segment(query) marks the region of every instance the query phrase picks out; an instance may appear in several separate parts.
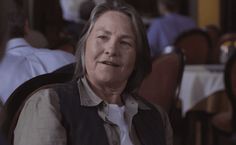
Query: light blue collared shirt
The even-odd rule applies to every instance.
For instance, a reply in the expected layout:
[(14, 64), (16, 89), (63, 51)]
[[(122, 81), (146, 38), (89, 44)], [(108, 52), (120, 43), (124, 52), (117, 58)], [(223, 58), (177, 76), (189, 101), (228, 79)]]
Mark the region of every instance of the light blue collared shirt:
[(157, 18), (151, 23), (147, 33), (149, 44), (151, 49), (151, 53), (152, 57), (157, 55), (167, 46), (172, 44), (178, 35), (185, 31), (196, 27), (196, 26), (195, 22), (191, 19), (185, 16), (182, 16), (178, 14), (174, 13), (170, 13), (160, 18)]
[(15, 38), (11, 39), (7, 42), (5, 55), (4, 56), (0, 63), (0, 81), (1, 79), (0, 95), (4, 104), (13, 91), (23, 83), (28, 80), (36, 76), (47, 73), (50, 73), (59, 68), (63, 66), (71, 63), (75, 61), (75, 57), (71, 54), (58, 50), (52, 50), (41, 48), (35, 48), (30, 45), (25, 39), (21, 38)]

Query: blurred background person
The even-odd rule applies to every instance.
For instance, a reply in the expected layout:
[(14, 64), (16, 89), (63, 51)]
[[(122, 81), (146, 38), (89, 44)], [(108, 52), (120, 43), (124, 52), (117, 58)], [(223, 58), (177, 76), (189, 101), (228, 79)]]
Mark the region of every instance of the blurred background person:
[(80, 38), (80, 36), (82, 33), (82, 31), (88, 20), (92, 11), (95, 6), (95, 5), (94, 1), (90, 0), (86, 0), (88, 1), (83, 1), (79, 6), (78, 12), (79, 14), (79, 18), (78, 22), (72, 21), (68, 21), (65, 27), (60, 34), (60, 39), (57, 49), (66, 51), (71, 53), (74, 54), (76, 50), (75, 51), (76, 45), (77, 43)]
[[(11, 3), (12, 1), (11, 0), (3, 1), (4, 0), (0, 1), (0, 35), (1, 33), (0, 38), (0, 70), (1, 68), (1, 64), (3, 57), (5, 53), (5, 40), (7, 35), (6, 34), (7, 26), (6, 22), (6, 18), (7, 10), (9, 10), (9, 6), (10, 7), (12, 3)], [(4, 116), (5, 114), (2, 108), (3, 106), (2, 102), (0, 104), (0, 128), (2, 124), (2, 123), (4, 120)], [(0, 132), (0, 145), (9, 145), (6, 142), (5, 137), (4, 139), (1, 133), (1, 130)], [(2, 82), (0, 82), (0, 86), (2, 86), (5, 84)], [(0, 96), (0, 101), (2, 101), (1, 99), (2, 97)]]
[(7, 15), (8, 37), (5, 50), (5, 54), (3, 60), (0, 64), (0, 74), (1, 82), (5, 85), (1, 85), (0, 90), (0, 95), (5, 103), (6, 99), (7, 100), (10, 95), (19, 85), (33, 77), (42, 74), (49, 73), (61, 67), (70, 63), (74, 62), (74, 56), (68, 53), (58, 50), (51, 50), (43, 48), (35, 48), (30, 45), (24, 38), (24, 37), (28, 32), (30, 28), (29, 27), (26, 16), (22, 8), (17, 6), (14, 10), (10, 11)]
[[(85, 10), (83, 10), (82, 11), (86, 10), (84, 8), (82, 6), (82, 5), (87, 7), (88, 8), (89, 8), (87, 4), (95, 3), (93, 4), (97, 5), (105, 2), (122, 1), (123, 0), (60, 0), (60, 5), (62, 12), (63, 19), (68, 22), (79, 22), (81, 17), (83, 17), (83, 12), (81, 14), (81, 7), (83, 9)], [(89, 9), (87, 10), (88, 12), (89, 10)], [(86, 2), (86, 6), (85, 4)]]
[(162, 16), (157, 18), (151, 23), (147, 33), (148, 37), (149, 44), (151, 49), (151, 54), (153, 58), (155, 56), (162, 52), (163, 49), (167, 46), (172, 44), (178, 35), (182, 33), (183, 32), (196, 27), (195, 23), (191, 18), (178, 14), (178, 7), (181, 1), (182, 0), (158, 0), (158, 8), (160, 15)]
[(32, 29), (28, 29), (27, 33), (24, 37), (27, 42), (33, 47), (38, 48), (47, 48), (49, 47), (49, 43), (45, 36), (39, 31), (38, 31)]

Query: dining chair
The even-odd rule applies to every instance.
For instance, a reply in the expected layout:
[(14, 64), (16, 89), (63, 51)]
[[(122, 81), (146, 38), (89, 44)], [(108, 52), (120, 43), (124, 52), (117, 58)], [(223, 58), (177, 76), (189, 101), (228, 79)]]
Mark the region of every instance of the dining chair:
[(217, 44), (219, 40), (221, 35), (221, 31), (219, 27), (215, 25), (211, 24), (210, 25), (206, 25), (205, 28), (203, 28), (208, 34), (210, 36), (212, 43), (213, 48), (216, 44), (217, 46)]
[(190, 144), (193, 145), (211, 145), (212, 143), (211, 137), (212, 135), (212, 131), (211, 118), (216, 114), (220, 112), (224, 112), (229, 110), (230, 107), (228, 107), (229, 103), (225, 90), (218, 90), (200, 101), (196, 104), (189, 110), (186, 113), (184, 117), (184, 125), (185, 123), (184, 134), (185, 138), (184, 143), (186, 145)]
[(212, 25), (208, 25), (202, 30), (206, 31), (206, 32), (209, 36), (211, 40), (212, 44), (212, 50), (209, 54), (209, 63), (212, 64), (219, 64), (219, 58), (220, 50), (217, 46), (221, 36), (221, 32), (220, 28), (215, 25), (211, 24)]
[(152, 103), (160, 106), (165, 109), (169, 116), (170, 122), (174, 131), (174, 142), (180, 144), (182, 143), (182, 135), (181, 131), (182, 125), (182, 117), (181, 110), (180, 101), (178, 97), (179, 96), (180, 86), (182, 78), (184, 67), (184, 56), (180, 49), (175, 48), (170, 46), (167, 46), (165, 51), (161, 54), (160, 55), (155, 57), (152, 62), (152, 70), (150, 74), (145, 78), (141, 85), (138, 92), (140, 96), (144, 97), (146, 99)]
[(58, 70), (53, 71), (53, 73), (61, 73), (66, 74), (73, 75), (75, 70), (76, 64), (77, 63), (71, 63), (69, 64), (57, 69)]
[(181, 51), (177, 49), (173, 49), (173, 50), (155, 57), (152, 62), (152, 70), (150, 74), (146, 77), (142, 83), (140, 88), (139, 89), (139, 95), (145, 98), (151, 102), (155, 104), (159, 105), (164, 108), (167, 112), (170, 112), (174, 103), (177, 99), (179, 94), (181, 79), (182, 79), (184, 64), (184, 57)]
[(174, 43), (174, 46), (181, 49), (186, 57), (186, 64), (206, 64), (208, 63), (209, 53), (211, 52), (212, 46), (211, 40), (208, 34), (204, 31), (200, 29), (195, 28), (188, 31), (184, 32), (177, 37)]
[[(20, 113), (25, 103), (34, 91), (38, 90), (39, 88), (53, 84), (59, 83), (63, 83), (71, 80), (73, 76), (73, 65), (69, 64), (69, 65), (62, 68), (62, 72), (61, 69), (60, 69), (55, 72), (41, 75), (33, 78), (27, 81), (21, 85), (12, 93), (7, 101), (4, 105), (4, 109), (6, 116), (1, 129), (3, 134), (7, 139), (9, 143), (13, 144), (14, 129), (15, 129)], [(70, 71), (66, 71), (65, 69), (66, 68)]]

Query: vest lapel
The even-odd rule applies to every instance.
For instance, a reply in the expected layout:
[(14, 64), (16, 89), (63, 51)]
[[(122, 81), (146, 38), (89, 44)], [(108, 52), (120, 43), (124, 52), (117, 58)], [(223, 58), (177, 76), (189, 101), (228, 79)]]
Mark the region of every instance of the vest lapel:
[[(74, 127), (75, 130), (73, 132), (78, 135), (77, 136), (76, 139), (79, 144), (78, 145), (109, 145), (106, 133), (104, 126), (103, 120), (98, 116), (97, 109), (96, 107), (90, 107), (92, 108), (85, 107), (81, 107), (79, 111), (78, 110), (79, 114), (78, 116), (82, 116), (77, 119), (77, 123)], [(76, 145), (78, 144), (74, 144)]]

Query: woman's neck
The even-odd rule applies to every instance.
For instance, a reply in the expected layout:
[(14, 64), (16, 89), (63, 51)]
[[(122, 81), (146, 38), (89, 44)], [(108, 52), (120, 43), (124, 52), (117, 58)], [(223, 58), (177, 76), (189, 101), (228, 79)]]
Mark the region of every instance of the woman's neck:
[(103, 84), (102, 83), (100, 84), (90, 80), (87, 78), (88, 83), (93, 91), (94, 91), (97, 96), (106, 101), (110, 104), (116, 104), (121, 105), (123, 104), (121, 99), (121, 95), (124, 89), (125, 89), (126, 83), (126, 82), (120, 85)]

